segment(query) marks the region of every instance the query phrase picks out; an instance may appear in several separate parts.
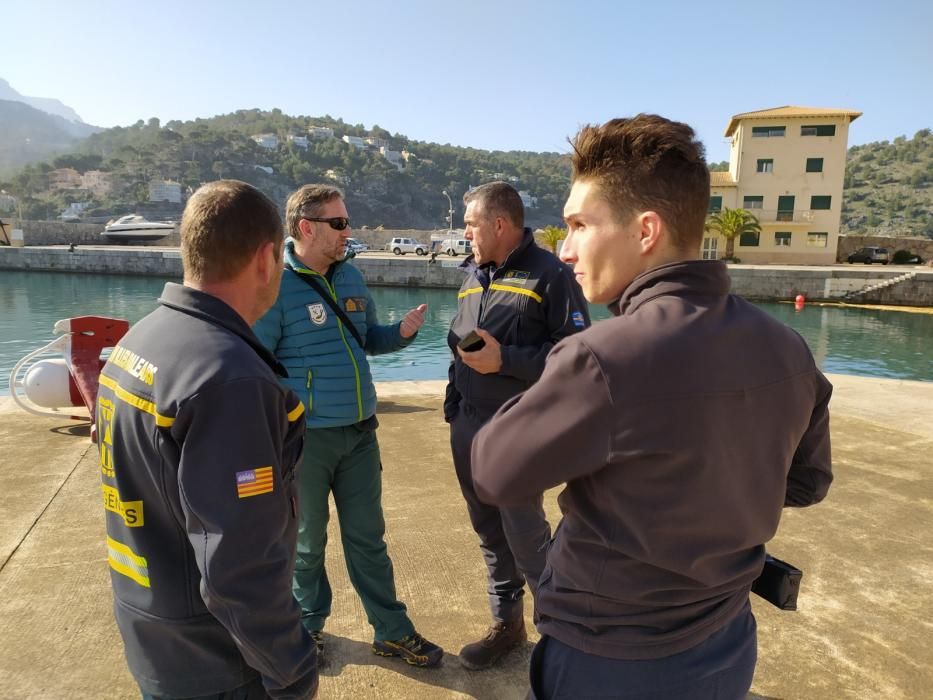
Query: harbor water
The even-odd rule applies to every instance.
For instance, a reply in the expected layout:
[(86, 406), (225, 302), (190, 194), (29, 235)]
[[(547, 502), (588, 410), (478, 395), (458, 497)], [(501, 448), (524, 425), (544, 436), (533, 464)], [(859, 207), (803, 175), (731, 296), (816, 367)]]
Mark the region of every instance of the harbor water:
[[(135, 322), (154, 309), (165, 280), (144, 277), (4, 271), (0, 273), (0, 393), (7, 393), (9, 374), (18, 359), (53, 339), (52, 326), (59, 319), (83, 315), (111, 316)], [(933, 315), (871, 309), (807, 306), (797, 312), (791, 304), (761, 303), (761, 307), (802, 334), (824, 371), (851, 375), (933, 381), (933, 362), (929, 348), (933, 345)], [(456, 311), (456, 290), (372, 287), (372, 294), (382, 323), (396, 322), (410, 309), (423, 302), (429, 306), (425, 325), (414, 344), (402, 351), (369, 359), (376, 381), (446, 378), (450, 356), (446, 344), (447, 329)], [(595, 321), (609, 317), (605, 308), (595, 306), (591, 311)]]

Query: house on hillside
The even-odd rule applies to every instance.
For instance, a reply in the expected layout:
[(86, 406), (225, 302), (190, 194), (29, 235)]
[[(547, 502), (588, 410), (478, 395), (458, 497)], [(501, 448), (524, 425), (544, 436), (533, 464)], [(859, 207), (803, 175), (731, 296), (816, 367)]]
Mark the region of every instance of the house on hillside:
[(181, 184), (170, 180), (152, 180), (149, 184), (149, 202), (157, 202), (161, 201), (175, 203), (181, 203)]
[[(840, 224), (849, 124), (862, 114), (852, 110), (785, 106), (733, 115), (726, 128), (725, 136), (731, 138), (729, 172), (711, 172), (709, 213), (719, 212), (725, 207), (746, 209), (757, 217), (761, 226), (761, 234), (746, 234), (734, 242), (735, 255), (744, 263), (831, 264), (835, 263)], [(727, 241), (713, 233), (706, 233), (701, 250), (703, 259), (718, 259), (724, 255)]]
[(333, 128), (317, 126), (308, 127), (308, 135), (315, 140), (322, 140), (332, 138), (334, 138), (334, 133)]
[(277, 148), (279, 144), (279, 138), (274, 134), (267, 133), (263, 134), (256, 134), (251, 136), (250, 138), (261, 147), (271, 150)]

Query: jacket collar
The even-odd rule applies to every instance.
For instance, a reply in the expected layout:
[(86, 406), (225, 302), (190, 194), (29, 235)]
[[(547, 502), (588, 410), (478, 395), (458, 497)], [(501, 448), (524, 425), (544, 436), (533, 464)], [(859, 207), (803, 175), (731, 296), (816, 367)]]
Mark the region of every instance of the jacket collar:
[(642, 304), (660, 296), (726, 296), (729, 292), (731, 284), (726, 265), (720, 261), (712, 260), (688, 260), (665, 264), (647, 271), (636, 277), (624, 291), (619, 299), (609, 304), (609, 311), (615, 316), (633, 314)]
[[(496, 271), (507, 268), (525, 252), (530, 247), (535, 245), (533, 231), (528, 227), (524, 227), (522, 238), (518, 245), (511, 251), (501, 265), (495, 268)], [(486, 270), (492, 269), (485, 265), (477, 266), (475, 262), (475, 254), (471, 254), (458, 267), (472, 274), (479, 274), (487, 275)], [(488, 276), (495, 276), (494, 272)]]
[(223, 328), (243, 339), (277, 375), (287, 378), (287, 372), (274, 356), (258, 339), (242, 317), (234, 309), (217, 297), (201, 291), (175, 283), (169, 282), (164, 287), (159, 303), (164, 306)]
[[(284, 258), (286, 264), (291, 266), (295, 271), (307, 274), (315, 274), (320, 275), (320, 273), (308, 267), (300, 260), (295, 252), (294, 241), (291, 237), (286, 238)], [(344, 264), (346, 260), (338, 261), (332, 264), (330, 270), (332, 272), (331, 277), (336, 273), (340, 266)], [(326, 277), (329, 275), (321, 275)]]

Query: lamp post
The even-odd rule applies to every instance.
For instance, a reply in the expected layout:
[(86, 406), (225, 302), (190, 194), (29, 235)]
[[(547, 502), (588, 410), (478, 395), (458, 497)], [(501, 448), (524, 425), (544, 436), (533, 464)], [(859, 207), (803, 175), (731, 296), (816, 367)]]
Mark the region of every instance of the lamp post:
[(448, 233), (449, 237), (452, 237), (452, 213), (453, 215), (452, 201), (447, 191), (443, 189), (442, 193), (448, 198), (449, 205), (448, 228)]

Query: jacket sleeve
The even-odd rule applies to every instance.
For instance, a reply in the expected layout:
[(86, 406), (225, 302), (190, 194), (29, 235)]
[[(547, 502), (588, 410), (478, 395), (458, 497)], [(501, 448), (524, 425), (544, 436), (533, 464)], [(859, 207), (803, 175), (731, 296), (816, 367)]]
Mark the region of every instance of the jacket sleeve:
[(455, 382), (455, 360), (451, 360), (448, 371), (448, 383), (446, 388), (443, 409), (444, 420), (449, 423), (458, 411), (461, 398), (461, 393), (457, 390)]
[(815, 504), (824, 499), (833, 480), (829, 420), (829, 404), (832, 393), (832, 384), (816, 369), (817, 381), (817, 403), (812, 413), (809, 425), (796, 450), (788, 473), (785, 506), (796, 507), (803, 507)]
[[(215, 386), (184, 402), (175, 424), (184, 424), (178, 475), (179, 488), (186, 529), (201, 576), (201, 595), (209, 611), (230, 633), (248, 664), (260, 673), (268, 695), (279, 700), (308, 698), (317, 686), (317, 650), (300, 620), (300, 610), (291, 590), (295, 551), (296, 516), (291, 484), (295, 465), (281, 463), (286, 459), (284, 440), (289, 424), (289, 410), (278, 385), (269, 379), (247, 378)], [(296, 459), (291, 449), (289, 461)]]
[(597, 471), (609, 463), (612, 421), (617, 412), (598, 360), (583, 342), (570, 341), (554, 349), (540, 380), (527, 391), (507, 402), (477, 434), (472, 447), (472, 474), (477, 494), (482, 501), (496, 505), (513, 505), (526, 502), (550, 488)]
[(409, 338), (402, 338), (400, 331), (401, 322), (388, 325), (379, 325), (378, 316), (375, 304), (367, 289), (365, 350), (367, 354), (372, 355), (384, 354), (402, 349), (411, 344), (418, 333)]
[(542, 344), (533, 346), (501, 345), (501, 356), (502, 364), (498, 373), (531, 382), (537, 381), (544, 371), (545, 362), (550, 351), (560, 340), (590, 326), (588, 307), (580, 287), (574, 278), (570, 269), (561, 264), (557, 273), (546, 288), (544, 299), (549, 337)]
[(281, 300), (281, 290), (279, 297), (266, 314), (255, 323), (252, 329), (261, 343), (274, 354), (281, 339), (284, 315)]

